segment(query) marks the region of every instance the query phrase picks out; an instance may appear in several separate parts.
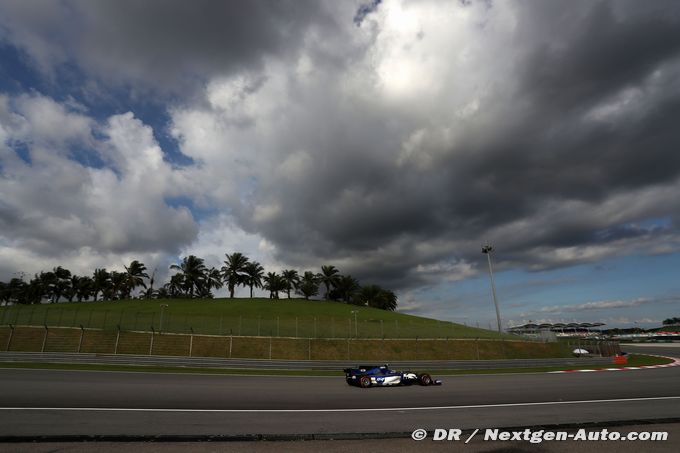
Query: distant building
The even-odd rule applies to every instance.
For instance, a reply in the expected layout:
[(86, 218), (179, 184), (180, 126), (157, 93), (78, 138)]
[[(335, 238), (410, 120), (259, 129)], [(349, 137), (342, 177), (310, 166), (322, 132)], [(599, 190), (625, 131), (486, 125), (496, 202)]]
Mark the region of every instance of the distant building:
[(597, 322), (593, 323), (543, 323), (539, 324), (533, 323), (529, 323), (509, 328), (507, 332), (519, 335), (541, 338), (560, 337), (586, 337), (590, 338), (599, 336), (602, 334), (599, 329), (604, 323)]

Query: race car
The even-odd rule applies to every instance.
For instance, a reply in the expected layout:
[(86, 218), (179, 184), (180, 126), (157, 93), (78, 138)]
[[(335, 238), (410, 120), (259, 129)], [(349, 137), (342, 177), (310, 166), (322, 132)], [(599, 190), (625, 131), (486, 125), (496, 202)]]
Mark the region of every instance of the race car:
[(374, 365), (369, 366), (361, 365), (356, 368), (345, 368), (346, 381), (349, 385), (353, 385), (365, 388), (372, 386), (390, 386), (419, 384), (424, 386), (433, 385), (441, 385), (441, 380), (433, 380), (430, 375), (425, 373), (419, 374), (408, 371), (394, 371), (389, 369), (388, 365), (378, 366)]

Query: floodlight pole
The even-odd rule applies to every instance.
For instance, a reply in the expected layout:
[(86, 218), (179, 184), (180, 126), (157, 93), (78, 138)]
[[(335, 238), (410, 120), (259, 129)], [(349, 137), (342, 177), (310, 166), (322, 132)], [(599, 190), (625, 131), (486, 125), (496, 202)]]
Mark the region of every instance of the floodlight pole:
[(486, 254), (487, 256), (489, 268), (490, 279), (492, 291), (493, 302), (494, 302), (497, 320), (497, 324), (498, 332), (501, 333), (501, 321), (495, 286), (493, 275), (491, 259), (491, 254), (494, 248), (490, 245), (486, 245), (482, 247), (482, 253)]

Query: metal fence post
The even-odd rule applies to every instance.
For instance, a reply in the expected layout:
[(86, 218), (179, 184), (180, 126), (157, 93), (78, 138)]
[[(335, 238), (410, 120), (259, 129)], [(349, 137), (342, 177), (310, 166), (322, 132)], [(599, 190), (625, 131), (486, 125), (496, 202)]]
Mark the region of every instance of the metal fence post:
[(44, 352), (45, 347), (47, 339), (48, 333), (48, 329), (47, 325), (44, 325), (45, 331), (41, 349), (41, 353)]
[(14, 325), (10, 324), (9, 325), (10, 329), (10, 333), (6, 347), (6, 351), (8, 351), (10, 350), (11, 342), (12, 340), (15, 327)]
[(190, 335), (190, 340), (189, 353), (189, 357), (192, 357), (193, 344), (193, 340), (194, 332), (193, 327), (190, 327), (191, 334)]
[(153, 345), (154, 341), (154, 337), (155, 331), (153, 325), (150, 325), (152, 333), (150, 341), (149, 355), (152, 355)]
[(113, 355), (118, 354), (118, 342), (120, 339), (120, 325), (118, 325), (118, 331), (116, 334), (116, 344), (113, 348), (113, 352), (115, 354)]
[(77, 353), (80, 353), (81, 351), (82, 344), (84, 335), (84, 329), (82, 325), (80, 325), (81, 331)]

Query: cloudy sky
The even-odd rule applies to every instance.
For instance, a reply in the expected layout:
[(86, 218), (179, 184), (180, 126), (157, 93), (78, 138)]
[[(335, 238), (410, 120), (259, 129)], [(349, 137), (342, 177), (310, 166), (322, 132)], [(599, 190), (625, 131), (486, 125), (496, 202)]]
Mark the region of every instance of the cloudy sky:
[(0, 280), (62, 265), (80, 274), (97, 267), (117, 269), (137, 258), (166, 277), (168, 265), (190, 253), (203, 257), (209, 265), (220, 266), (226, 252), (240, 251), (275, 271), (290, 266), (301, 271), (331, 264), (367, 283), (377, 283), (398, 291), (402, 311), (485, 326), (495, 320), (482, 244), (493, 243), (498, 293), (505, 326), (526, 321), (602, 321), (611, 326), (650, 325), (680, 314), (680, 6), (674, 1), (381, 1), (170, 1), (8, 0), (0, 3)]

